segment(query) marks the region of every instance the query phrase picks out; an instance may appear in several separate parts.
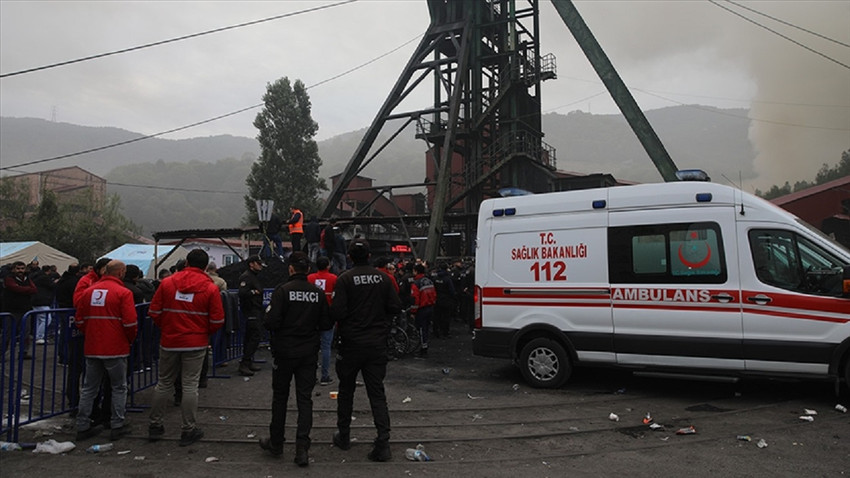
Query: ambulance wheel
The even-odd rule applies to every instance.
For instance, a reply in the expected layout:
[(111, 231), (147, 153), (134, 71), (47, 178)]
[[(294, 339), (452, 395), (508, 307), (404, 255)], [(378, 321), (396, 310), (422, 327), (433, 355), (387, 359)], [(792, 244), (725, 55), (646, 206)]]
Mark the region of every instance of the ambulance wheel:
[(569, 378), (572, 368), (569, 358), (564, 348), (556, 341), (546, 338), (536, 338), (525, 345), (521, 351), (518, 363), (523, 376), (530, 385), (536, 388), (558, 388)]

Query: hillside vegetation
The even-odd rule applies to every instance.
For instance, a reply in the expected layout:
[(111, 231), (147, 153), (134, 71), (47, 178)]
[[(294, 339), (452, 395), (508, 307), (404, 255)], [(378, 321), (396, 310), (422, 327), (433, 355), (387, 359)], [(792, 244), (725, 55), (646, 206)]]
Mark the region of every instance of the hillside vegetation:
[[(124, 213), (148, 235), (152, 232), (178, 229), (235, 227), (241, 224), (245, 215), (242, 196), (246, 193), (245, 179), (260, 150), (256, 139), (223, 135), (211, 137), (176, 140), (156, 138), (28, 167), (27, 171), (77, 165), (109, 180), (109, 192), (121, 195)], [(678, 168), (704, 168), (715, 181), (725, 182), (724, 176), (733, 180), (752, 178), (754, 153), (747, 138), (748, 124), (747, 111), (742, 109), (720, 110), (708, 107), (677, 106), (646, 112), (647, 116)], [(557, 169), (582, 173), (610, 173), (619, 179), (643, 182), (660, 181), (659, 174), (621, 115), (596, 115), (579, 112), (564, 114), (550, 113), (543, 116), (545, 141), (557, 149)], [(4, 166), (45, 159), (140, 138), (140, 134), (109, 127), (94, 128), (35, 119), (0, 117), (0, 157)], [(421, 183), (425, 177), (425, 141), (415, 138), (412, 128), (397, 136), (360, 174), (375, 179), (375, 184)], [(366, 128), (319, 141), (320, 177), (327, 179), (342, 172), (365, 132)], [(388, 127), (373, 150), (394, 130)]]

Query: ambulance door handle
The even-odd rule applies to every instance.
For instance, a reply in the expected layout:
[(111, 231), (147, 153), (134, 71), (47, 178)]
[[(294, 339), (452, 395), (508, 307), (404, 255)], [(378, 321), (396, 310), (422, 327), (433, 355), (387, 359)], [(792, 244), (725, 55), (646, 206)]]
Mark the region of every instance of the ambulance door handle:
[(711, 298), (718, 301), (718, 302), (725, 303), (731, 302), (734, 298), (734, 297), (726, 293), (722, 293), (720, 294), (712, 295)]
[(773, 300), (769, 297), (762, 294), (758, 294), (760, 295), (752, 296), (747, 298), (748, 301), (763, 305), (768, 303), (772, 301)]

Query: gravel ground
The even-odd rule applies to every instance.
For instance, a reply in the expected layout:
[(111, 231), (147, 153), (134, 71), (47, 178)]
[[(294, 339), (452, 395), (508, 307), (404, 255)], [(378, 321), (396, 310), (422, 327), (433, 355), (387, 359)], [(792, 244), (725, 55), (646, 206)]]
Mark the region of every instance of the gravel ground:
[[(428, 360), (406, 357), (389, 364), (386, 386), (393, 427), (392, 462), (374, 464), (366, 459), (374, 433), (369, 405), (362, 387), (356, 393), (352, 450), (345, 452), (331, 446), (337, 403), (329, 397), (336, 384), (314, 389), (314, 423), (310, 467), (298, 468), (292, 462), (294, 451), (288, 441), (282, 459), (265, 455), (255, 442), (268, 433), (271, 396), (271, 363), (249, 380), (236, 375), (236, 362), (217, 370), (232, 377), (210, 379), (209, 388), (201, 390), (199, 424), (206, 432), (203, 442), (179, 448), (179, 408), (170, 409), (166, 421), (166, 440), (150, 444), (146, 439), (149, 390), (137, 395), (138, 411), (130, 413), (134, 433), (116, 442), (113, 451), (90, 455), (84, 451), (90, 444), (107, 442), (108, 434), (77, 444), (75, 450), (58, 456), (26, 452), (0, 452), (0, 473), (4, 477), (31, 476), (155, 477), (160, 476), (241, 476), (246, 477), (309, 476), (463, 476), (467, 477), (570, 476), (845, 476), (850, 475), (850, 413), (843, 414), (833, 409), (838, 402), (850, 407), (847, 398), (836, 398), (829, 383), (755, 380), (727, 383), (641, 377), (620, 371), (580, 368), (561, 390), (542, 390), (526, 387), (516, 369), (505, 361), (472, 356), (470, 335), (433, 341)], [(43, 441), (45, 432), (58, 441), (74, 441), (65, 416), (29, 427), (21, 432), (21, 442)], [(405, 449), (421, 444), (433, 461), (416, 463), (405, 459)], [(294, 401), (291, 397), (286, 436), (294, 441)], [(817, 412), (812, 423), (800, 419), (807, 409)], [(643, 422), (648, 412), (659, 431)], [(692, 426), (696, 433), (681, 435), (675, 432)], [(750, 436), (751, 441), (737, 440), (738, 435)], [(259, 355), (270, 361), (267, 350)], [(620, 421), (608, 419), (613, 412)]]

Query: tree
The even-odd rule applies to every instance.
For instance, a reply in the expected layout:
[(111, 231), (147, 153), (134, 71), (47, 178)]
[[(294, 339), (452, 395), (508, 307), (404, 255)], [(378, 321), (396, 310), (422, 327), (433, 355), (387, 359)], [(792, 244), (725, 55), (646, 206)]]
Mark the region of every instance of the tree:
[(2, 177), (0, 180), (0, 236), (6, 241), (19, 230), (24, 223), (29, 210), (28, 201), (30, 194), (28, 183), (21, 181), (17, 181), (11, 177)]
[(838, 164), (831, 168), (825, 162), (818, 172), (813, 183), (804, 180), (795, 182), (793, 188), (793, 190), (788, 181), (781, 187), (774, 185), (766, 192), (756, 189), (755, 194), (760, 197), (769, 200), (799, 191), (837, 179), (850, 175), (850, 150), (842, 152), (841, 159)]
[(244, 199), (247, 212), (246, 222), (256, 224), (256, 199), (270, 199), (275, 201), (275, 211), (283, 217), (288, 217), (289, 207), (297, 207), (308, 216), (320, 208), (319, 192), (327, 189), (325, 181), (317, 176), (321, 163), (316, 142), (313, 138), (318, 130), (318, 126), (311, 116), (311, 104), (304, 85), (299, 79), (291, 86), (289, 79), (285, 77), (269, 85), (263, 99), (265, 105), (254, 121), (254, 125), (259, 131), (257, 138), (261, 147), (260, 157), (252, 166), (246, 181), (249, 193)]

